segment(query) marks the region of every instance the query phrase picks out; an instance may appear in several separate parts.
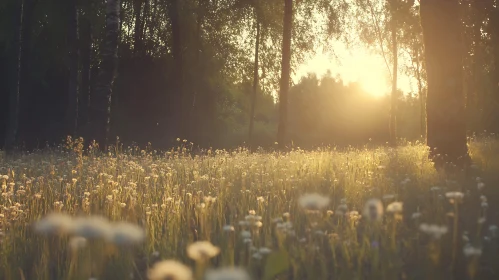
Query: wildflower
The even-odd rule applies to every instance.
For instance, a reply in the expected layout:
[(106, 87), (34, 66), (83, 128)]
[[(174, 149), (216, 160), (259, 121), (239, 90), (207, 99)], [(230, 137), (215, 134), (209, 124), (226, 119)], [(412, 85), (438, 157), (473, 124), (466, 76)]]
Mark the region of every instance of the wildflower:
[(328, 216), (332, 216), (334, 213), (334, 211), (330, 210), (328, 210), (327, 213)]
[(122, 208), (126, 207), (126, 203), (122, 203), (124, 202), (120, 203), (120, 207)]
[(290, 218), (290, 213), (289, 212), (285, 212), (285, 214), (284, 212), (282, 216), (285, 218)]
[(489, 232), (491, 233), (492, 237), (497, 237), (499, 232), (499, 227), (496, 225), (490, 225), (489, 228)]
[(466, 244), (463, 249), (463, 252), (466, 257), (468, 257), (481, 256), (482, 252), (482, 249), (477, 247), (474, 247), (470, 244)]
[(173, 260), (167, 260), (156, 263), (148, 272), (148, 280), (162, 280), (166, 279), (177, 280), (193, 280), (193, 275), (191, 269), (183, 264), (177, 261)]
[(262, 203), (266, 200), (261, 196), (259, 197), (257, 197), (257, 201), (260, 203)]
[(416, 219), (420, 218), (422, 214), (420, 212), (416, 212), (412, 214), (412, 219)]
[(251, 233), (248, 231), (241, 231), (241, 233), (240, 233), (242, 238), (244, 239), (251, 238)]
[(369, 199), (366, 203), (363, 212), (363, 216), (366, 217), (371, 221), (379, 221), (382, 219), (383, 213), (383, 207), (382, 202), (378, 199), (372, 198), (374, 199)]
[(248, 211), (249, 215), (254, 215), (252, 216), (256, 215), (256, 214), (255, 210), (250, 210)]
[(85, 247), (87, 243), (87, 239), (83, 237), (77, 236), (76, 237), (72, 237), (69, 241), (69, 245), (72, 250), (76, 250)]
[(281, 218), (276, 218), (272, 220), (272, 223), (282, 223), (283, 221), (283, 219)]
[(431, 225), (424, 223), (422, 223), (419, 228), (420, 230), (421, 231), (429, 235), (435, 239), (439, 239), (445, 234), (448, 232), (448, 228), (445, 226)]
[(220, 253), (220, 249), (212, 244), (211, 242), (207, 241), (197, 241), (197, 242), (190, 244), (187, 249), (187, 253), (190, 258), (196, 261), (206, 261), (211, 258), (214, 257)]
[(299, 199), (299, 202), (300, 206), (307, 210), (317, 210), (321, 209), (325, 207), (329, 204), (330, 199), (317, 193), (312, 193), (310, 194), (306, 194), (302, 195)]
[(233, 232), (235, 230), (234, 226), (229, 225), (225, 225), (223, 228), (223, 231), (229, 232)]
[(403, 210), (403, 203), (401, 202), (394, 202), (390, 204), (387, 207), (386, 211), (392, 213), (401, 213)]
[(260, 260), (263, 258), (262, 254), (261, 254), (258, 252), (255, 253), (251, 256), (255, 259)]
[(238, 222), (239, 226), (243, 226), (243, 227), (251, 225), (249, 224), (251, 223), (245, 220), (244, 221), (240, 221)]
[(111, 226), (106, 218), (98, 216), (92, 216), (88, 217), (80, 217), (74, 220), (74, 224), (73, 231), (76, 235), (89, 239), (94, 238), (101, 238), (103, 237), (108, 238), (112, 234), (112, 230)]
[(388, 195), (383, 195), (382, 199), (385, 201), (387, 201), (391, 200), (395, 198), (395, 195), (393, 194), (386, 194)]
[(240, 268), (231, 267), (227, 267), (225, 268), (221, 268), (214, 270), (209, 270), (205, 275), (205, 280), (250, 280), (250, 276), (249, 275), (244, 269)]
[(71, 232), (73, 228), (73, 220), (70, 216), (66, 214), (56, 213), (52, 213), (47, 215), (43, 218), (35, 223), (35, 231), (39, 232), (43, 234), (66, 234)]
[(485, 223), (486, 219), (483, 217), (482, 217), (478, 219), (478, 224), (482, 224)]
[(445, 195), (449, 200), (451, 203), (458, 202), (458, 203), (461, 202), (464, 196), (465, 195), (461, 192), (447, 192)]
[(125, 222), (120, 222), (113, 225), (111, 234), (108, 237), (108, 241), (109, 241), (115, 244), (122, 245), (137, 243), (142, 242), (145, 237), (145, 233), (143, 229), (137, 225)]
[(272, 250), (266, 247), (262, 247), (258, 250), (259, 252), (259, 253), (263, 255), (267, 255), (271, 253), (272, 251)]
[(482, 182), (478, 182), (477, 184), (477, 188), (478, 190), (482, 190), (485, 186), (486, 185)]

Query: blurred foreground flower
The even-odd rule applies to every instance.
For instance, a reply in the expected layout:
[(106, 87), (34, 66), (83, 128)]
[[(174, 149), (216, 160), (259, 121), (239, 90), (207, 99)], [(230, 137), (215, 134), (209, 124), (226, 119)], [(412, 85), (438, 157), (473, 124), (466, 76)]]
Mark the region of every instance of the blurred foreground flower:
[(434, 225), (430, 225), (425, 223), (422, 223), (419, 228), (421, 231), (429, 235), (435, 239), (439, 239), (445, 234), (448, 232), (448, 228), (445, 226)]
[(187, 253), (190, 258), (196, 261), (207, 261), (207, 260), (216, 256), (220, 253), (220, 249), (212, 244), (211, 242), (207, 241), (199, 241), (189, 245), (187, 249)]
[(139, 243), (143, 241), (145, 237), (145, 232), (140, 226), (133, 224), (125, 222), (120, 222), (113, 225), (111, 233), (108, 237), (108, 241), (109, 241), (115, 244), (121, 245), (125, 245), (130, 244)]
[(390, 204), (387, 207), (386, 211), (392, 213), (401, 213), (403, 210), (403, 203), (401, 202), (394, 202)]
[(214, 270), (210, 270), (206, 273), (205, 278), (207, 280), (250, 280), (250, 276), (248, 274), (245, 270), (241, 268), (228, 267), (226, 268), (221, 268)]
[(319, 210), (325, 207), (329, 204), (330, 200), (328, 197), (320, 195), (321, 194), (315, 193), (309, 193), (311, 194), (306, 194), (302, 195), (299, 199), (299, 203), (301, 207), (307, 210)]
[(53, 234), (66, 234), (70, 233), (73, 229), (74, 224), (72, 219), (70, 215), (59, 213), (52, 213), (47, 215), (43, 218), (35, 223), (34, 228), (37, 232), (48, 235)]
[(466, 257), (481, 256), (482, 252), (482, 249), (477, 247), (474, 247), (470, 244), (466, 244), (463, 249), (463, 252)]
[(382, 219), (383, 213), (383, 206), (382, 201), (378, 199), (372, 198), (367, 201), (364, 207), (363, 214), (364, 217), (371, 221), (379, 221)]
[(179, 262), (174, 260), (166, 260), (156, 263), (148, 272), (148, 279), (153, 280), (163, 280), (167, 279), (172, 280), (193, 280), (193, 274), (190, 268)]

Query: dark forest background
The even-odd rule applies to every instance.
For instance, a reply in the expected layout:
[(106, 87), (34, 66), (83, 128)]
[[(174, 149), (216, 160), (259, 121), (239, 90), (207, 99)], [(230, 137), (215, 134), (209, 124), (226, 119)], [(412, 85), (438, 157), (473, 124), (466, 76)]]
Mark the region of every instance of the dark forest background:
[[(177, 137), (204, 147), (232, 147), (250, 142), (255, 146), (272, 146), (276, 140), (279, 118), (279, 80), (281, 76), (283, 21), (286, 1), (278, 0), (257, 1), (247, 0), (116, 0), (119, 7), (116, 66), (110, 103), (99, 87), (107, 45), (106, 14), (109, 18), (109, 3), (102, 0), (4, 0), (0, 3), (0, 145), (8, 137), (10, 109), (19, 97), (15, 142), (16, 146), (30, 149), (59, 143), (69, 135), (105, 141), (102, 130), (96, 130), (93, 123), (104, 119), (105, 109), (110, 108), (108, 141), (113, 142), (117, 135), (122, 142), (144, 144), (151, 142), (155, 147), (165, 148), (175, 144)], [(419, 1), (369, 1), (363, 0), (349, 1), (303, 0), (294, 2), (291, 51), (291, 67), (292, 71), (312, 54), (328, 46), (333, 39), (364, 44), (393, 63), (394, 57), (406, 55), (411, 58), (411, 63), (394, 71), (413, 77), (418, 83), (415, 92), (396, 91), (395, 102), (391, 96), (380, 98), (365, 92), (358, 84), (345, 82), (333, 71), (321, 78), (311, 74), (290, 86), (288, 99), (286, 140), (303, 148), (325, 144), (354, 145), (370, 142), (382, 144), (390, 140), (390, 113), (396, 114), (397, 138), (415, 140), (425, 138), (425, 103), (426, 81), (422, 33), (419, 21)], [(463, 40), (464, 87), (468, 133), (499, 132), (499, 6), (496, 0), (462, 0), (460, 5)], [(253, 132), (249, 136), (252, 100), (255, 100)], [(395, 37), (398, 42), (397, 49), (390, 48)], [(396, 111), (390, 110), (396, 101)]]

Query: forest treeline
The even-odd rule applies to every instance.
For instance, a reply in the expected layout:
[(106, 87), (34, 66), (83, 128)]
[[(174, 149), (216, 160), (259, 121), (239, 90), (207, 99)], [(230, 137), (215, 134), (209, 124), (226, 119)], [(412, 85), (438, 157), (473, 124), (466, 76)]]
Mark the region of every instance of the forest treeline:
[[(32, 148), (58, 143), (68, 135), (113, 142), (117, 135), (125, 142), (151, 143), (159, 147), (170, 147), (178, 138), (187, 139), (201, 146), (228, 147), (244, 144), (267, 146), (292, 143), (309, 147), (324, 144), (360, 144), (372, 141), (379, 143), (392, 142), (399, 138), (418, 139), (427, 137), (432, 148), (448, 140), (432, 137), (446, 127), (449, 139), (456, 139), (455, 131), (476, 132), (499, 132), (499, 0), (416, 1), (410, 0), (92, 0), (3, 0), (0, 4), (0, 135), (2, 146)], [(371, 96), (356, 83), (344, 83), (341, 78), (331, 74), (321, 77), (310, 75), (293, 84), (290, 77), (309, 54), (330, 47), (332, 40), (364, 45), (384, 59), (392, 81), (392, 94), (383, 98)], [(397, 75), (410, 75), (416, 83), (414, 92), (402, 93), (397, 86)], [(411, 63), (399, 63), (403, 57)]]

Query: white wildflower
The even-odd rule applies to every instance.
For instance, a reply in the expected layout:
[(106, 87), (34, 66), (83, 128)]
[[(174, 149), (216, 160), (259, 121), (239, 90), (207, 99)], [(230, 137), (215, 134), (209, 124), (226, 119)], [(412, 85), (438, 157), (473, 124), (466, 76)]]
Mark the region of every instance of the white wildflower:
[(108, 241), (109, 241), (115, 244), (122, 245), (138, 243), (142, 242), (145, 238), (145, 234), (144, 230), (140, 226), (133, 224), (125, 222), (119, 222), (111, 226), (112, 228), (111, 233), (108, 237)]
[(221, 268), (214, 270), (208, 270), (206, 274), (204, 279), (207, 280), (249, 280), (251, 279), (249, 275), (244, 269), (235, 267), (224, 267), (226, 268)]
[(73, 250), (78, 250), (76, 249), (84, 248), (87, 244), (87, 239), (83, 237), (77, 236), (75, 236), (70, 239), (68, 243), (70, 248)]
[(302, 195), (299, 199), (299, 202), (300, 206), (307, 210), (317, 210), (321, 209), (325, 207), (329, 204), (330, 199), (317, 193), (312, 193), (310, 194), (306, 194)]
[(207, 260), (216, 256), (220, 253), (220, 248), (214, 246), (211, 242), (207, 241), (197, 241), (197, 242), (190, 244), (187, 249), (187, 253), (190, 258), (196, 261), (207, 261)]
[(89, 217), (79, 217), (74, 220), (74, 226), (73, 230), (76, 235), (84, 237), (88, 239), (97, 238), (109, 238), (112, 234), (112, 230), (111, 226), (106, 218), (99, 216), (91, 216)]
[(179, 262), (174, 260), (166, 260), (156, 263), (148, 272), (148, 280), (162, 280), (166, 279), (179, 280), (193, 280), (193, 274), (190, 268)]
[(446, 226), (432, 225), (434, 224), (430, 225), (425, 223), (422, 223), (419, 228), (421, 231), (429, 235), (435, 239), (439, 239), (445, 234), (448, 232), (448, 228)]
[(482, 249), (477, 247), (474, 247), (470, 244), (466, 244), (463, 249), (463, 252), (466, 257), (470, 257), (479, 256), (482, 254)]
[(235, 231), (235, 230), (234, 226), (230, 225), (226, 225), (223, 227), (223, 231), (227, 232), (231, 232)]
[(387, 207), (386, 211), (392, 213), (401, 213), (403, 210), (403, 203), (401, 202), (394, 202), (390, 204)]
[(373, 198), (367, 201), (364, 207), (363, 214), (364, 217), (371, 221), (379, 221), (382, 219), (383, 213), (383, 206), (381, 200)]
[(73, 228), (73, 219), (69, 215), (60, 213), (52, 213), (47, 215), (43, 218), (35, 223), (34, 227), (37, 232), (44, 234), (66, 234), (71, 232)]

